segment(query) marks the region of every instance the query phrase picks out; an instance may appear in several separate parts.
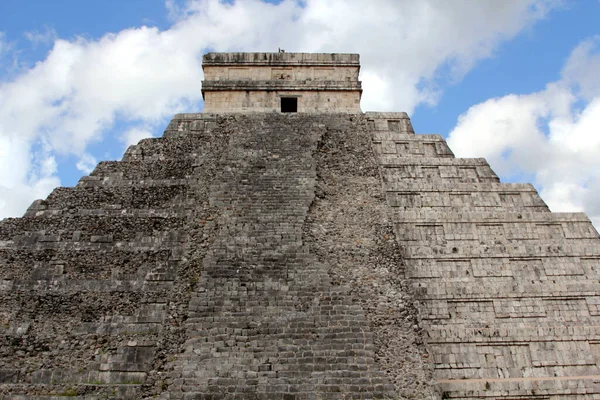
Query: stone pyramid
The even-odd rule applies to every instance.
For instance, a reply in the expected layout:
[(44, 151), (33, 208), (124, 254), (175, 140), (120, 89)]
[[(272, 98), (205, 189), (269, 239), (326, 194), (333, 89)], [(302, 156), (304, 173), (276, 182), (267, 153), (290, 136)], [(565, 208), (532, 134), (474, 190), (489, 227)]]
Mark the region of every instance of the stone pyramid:
[(358, 54), (210, 53), (204, 56), (204, 113), (176, 115), (160, 139), (146, 139), (129, 148), (120, 162), (102, 162), (74, 188), (59, 188), (31, 205), (24, 217), (0, 221), (0, 399), (6, 399), (310, 399), (600, 399), (600, 325), (600, 240), (588, 218), (582, 213), (551, 213), (530, 184), (502, 184), (484, 159), (456, 159), (440, 135), (415, 135), (406, 113), (361, 113)]

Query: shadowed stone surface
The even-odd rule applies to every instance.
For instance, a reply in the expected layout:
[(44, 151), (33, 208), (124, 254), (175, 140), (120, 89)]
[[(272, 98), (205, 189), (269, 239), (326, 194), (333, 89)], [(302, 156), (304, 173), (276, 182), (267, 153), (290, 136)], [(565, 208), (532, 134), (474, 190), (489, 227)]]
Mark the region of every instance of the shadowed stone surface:
[(208, 203), (208, 188), (214, 177), (218, 158), (228, 139), (221, 131), (205, 129), (183, 138), (147, 139), (129, 149), (121, 162), (101, 163), (89, 177), (84, 177), (75, 188), (58, 188), (45, 200), (36, 201), (23, 218), (0, 221), (0, 398), (52, 398), (56, 396), (77, 396), (81, 398), (141, 398), (166, 389), (162, 372), (168, 359), (178, 352), (185, 339), (183, 323), (187, 313), (187, 306), (215, 227), (211, 219), (214, 214)]

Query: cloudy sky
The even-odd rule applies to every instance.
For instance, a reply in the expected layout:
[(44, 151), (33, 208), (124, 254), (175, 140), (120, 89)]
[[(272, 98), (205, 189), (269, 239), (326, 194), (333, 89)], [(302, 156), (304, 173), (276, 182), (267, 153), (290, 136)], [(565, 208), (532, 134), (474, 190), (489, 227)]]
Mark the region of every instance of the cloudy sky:
[(46, 197), (55, 186), (72, 186), (100, 160), (120, 158), (127, 146), (149, 136), (160, 136), (174, 112), (201, 112), (201, 55), (208, 51), (277, 51), (278, 47), (290, 52), (355, 52), (361, 54), (363, 89), (362, 111), (408, 111), (418, 133), (439, 133), (446, 136), (458, 157), (486, 157), (504, 181), (528, 181), (534, 183), (553, 211), (585, 211), (600, 228), (600, 7), (600, 1), (520, 0), (311, 0), (302, 1), (216, 0), (0, 0), (0, 217), (20, 216), (34, 199)]

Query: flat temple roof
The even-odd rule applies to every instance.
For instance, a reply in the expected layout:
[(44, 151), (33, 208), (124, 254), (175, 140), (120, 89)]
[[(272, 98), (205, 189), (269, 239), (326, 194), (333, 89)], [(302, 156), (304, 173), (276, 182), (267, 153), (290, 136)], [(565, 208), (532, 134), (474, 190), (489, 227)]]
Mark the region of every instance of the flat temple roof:
[(360, 66), (359, 54), (343, 53), (295, 53), (277, 52), (273, 53), (259, 52), (255, 53), (237, 52), (223, 53), (215, 52), (211, 52), (203, 55), (203, 66), (211, 65), (266, 65), (273, 66), (282, 65), (291, 66), (295, 65), (300, 66)]

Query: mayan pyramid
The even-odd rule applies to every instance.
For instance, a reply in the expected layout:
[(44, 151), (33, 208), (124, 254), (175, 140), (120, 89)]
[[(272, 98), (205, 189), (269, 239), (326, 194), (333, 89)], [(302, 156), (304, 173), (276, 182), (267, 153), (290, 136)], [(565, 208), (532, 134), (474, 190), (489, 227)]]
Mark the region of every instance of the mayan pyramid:
[(600, 240), (588, 218), (582, 213), (552, 213), (530, 184), (501, 183), (484, 159), (456, 159), (441, 135), (415, 134), (406, 113), (362, 113), (360, 107), (359, 57), (355, 54), (209, 53), (203, 57), (205, 112), (175, 115), (161, 138), (146, 139), (128, 149), (121, 161), (102, 162), (73, 188), (57, 188), (44, 200), (35, 201), (23, 217), (0, 221), (0, 399), (267, 399), (290, 400), (327, 399), (600, 399)]

